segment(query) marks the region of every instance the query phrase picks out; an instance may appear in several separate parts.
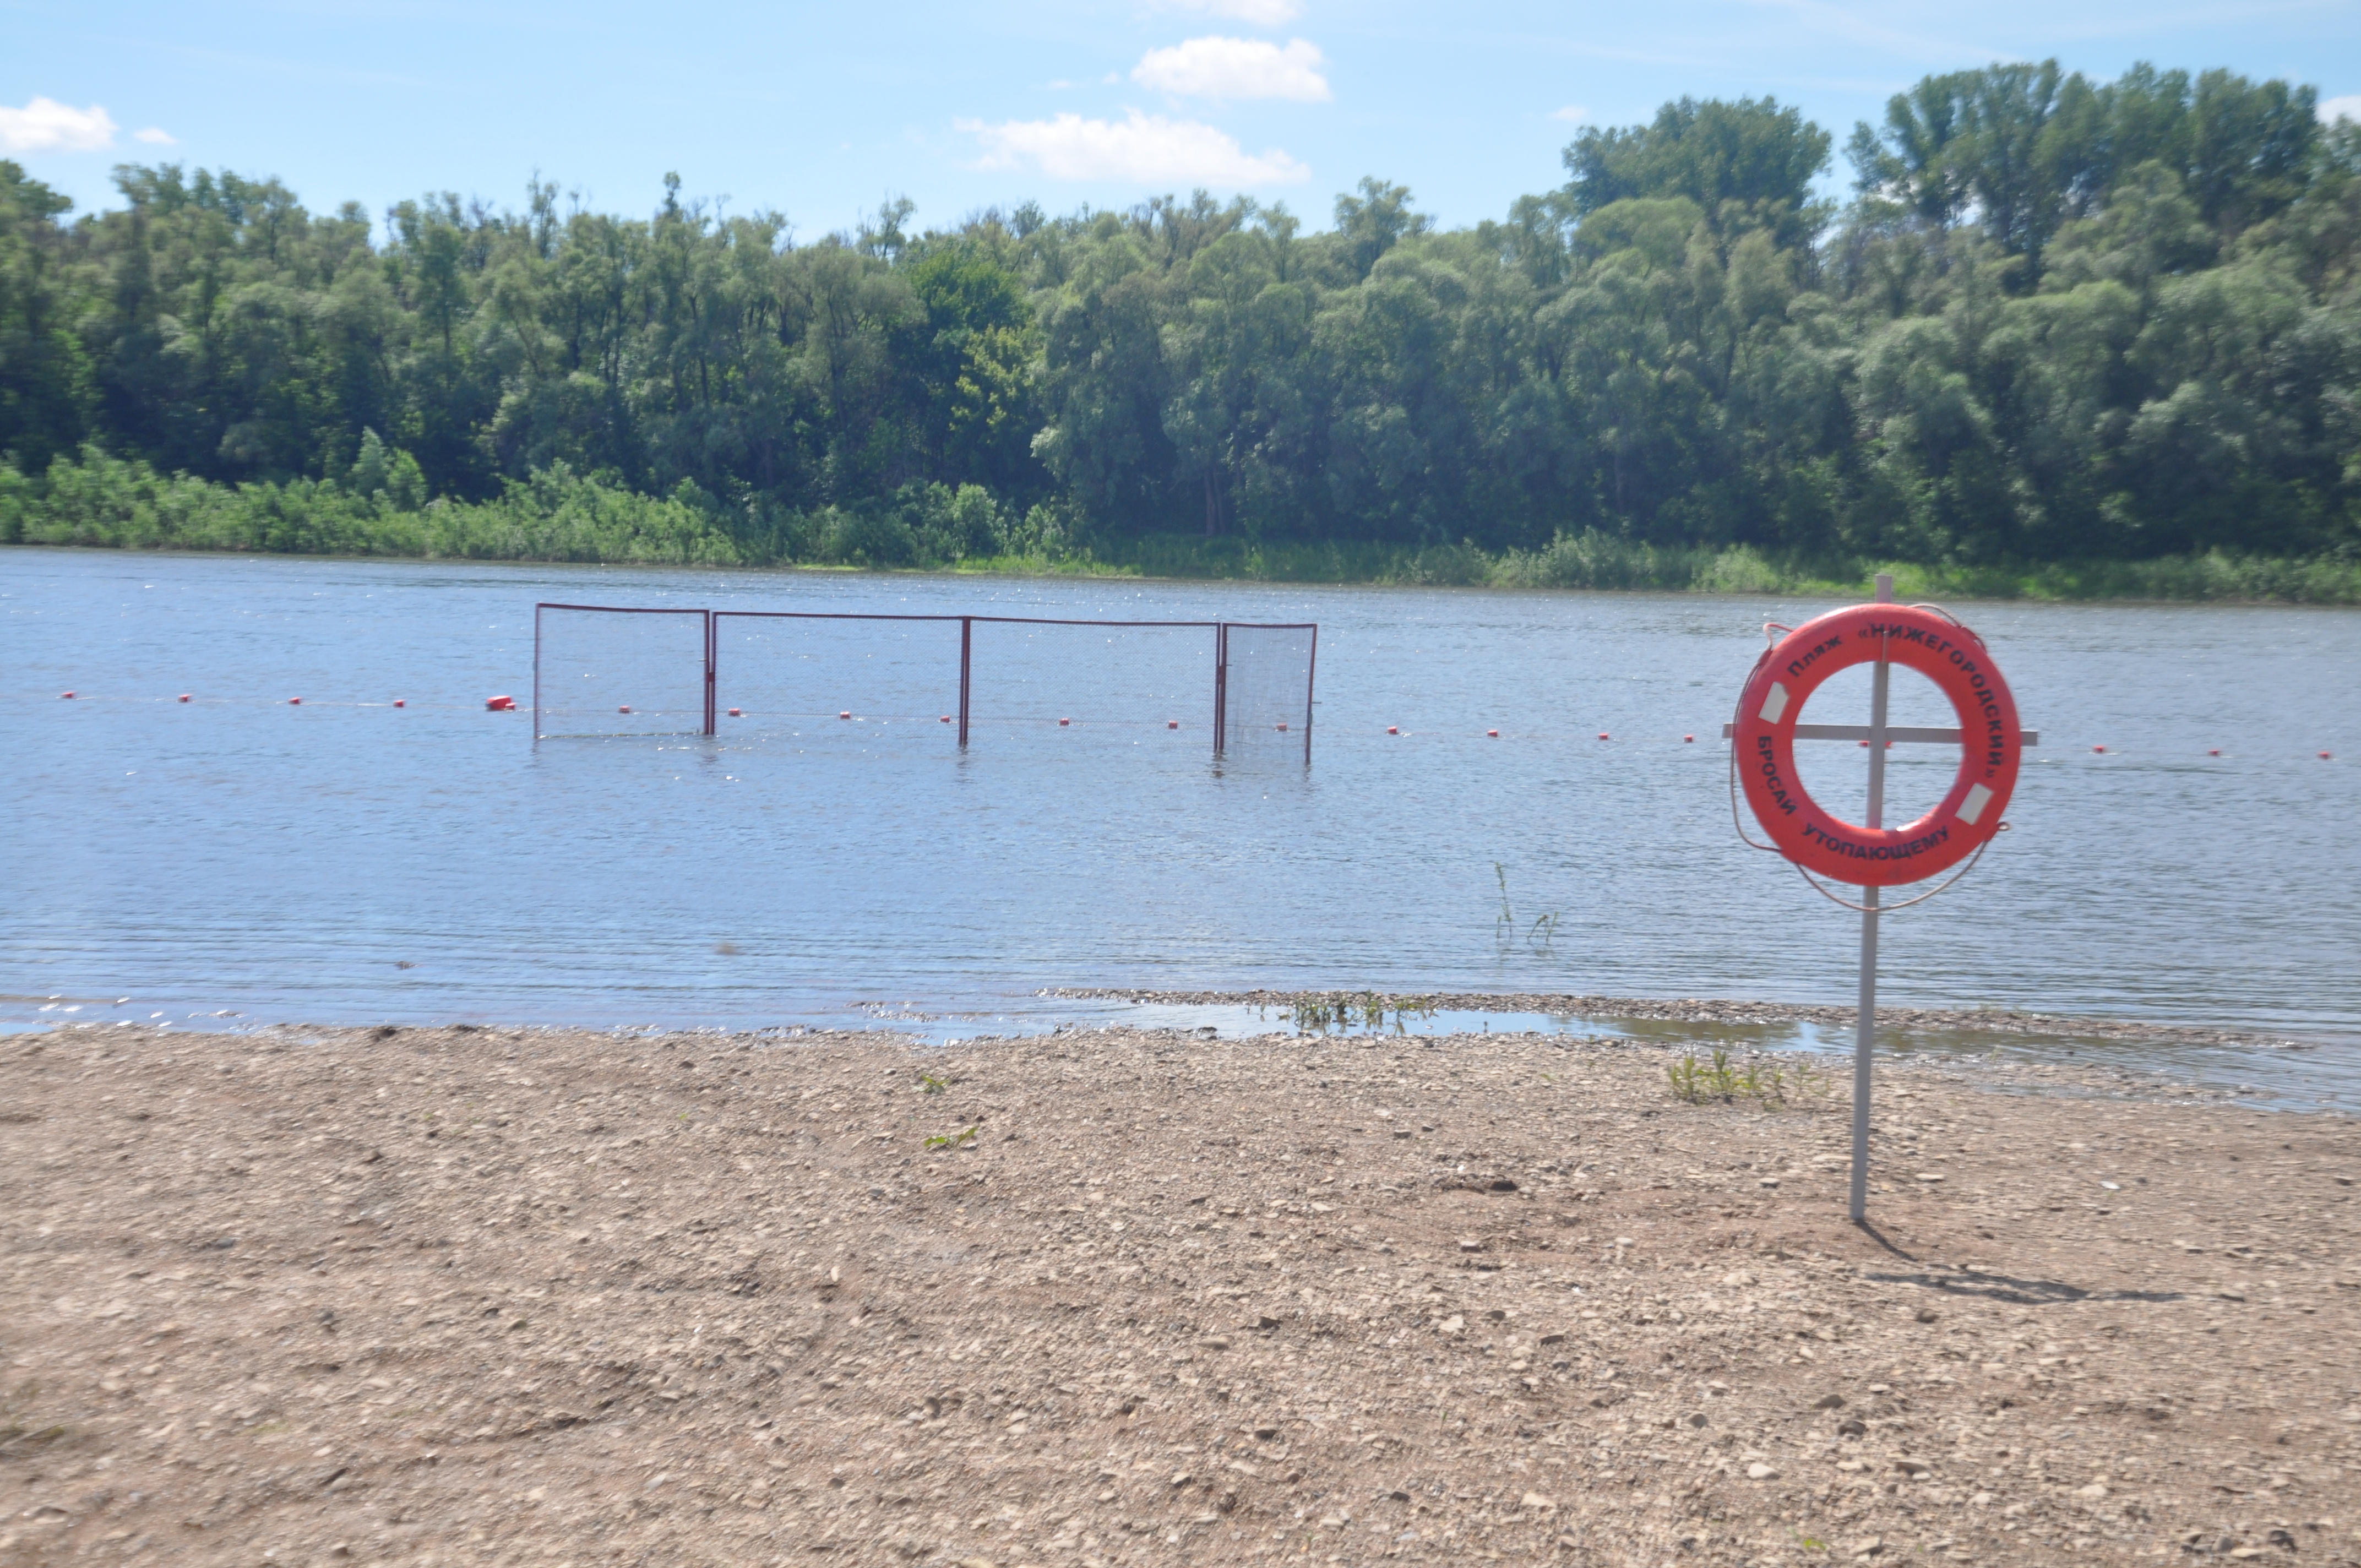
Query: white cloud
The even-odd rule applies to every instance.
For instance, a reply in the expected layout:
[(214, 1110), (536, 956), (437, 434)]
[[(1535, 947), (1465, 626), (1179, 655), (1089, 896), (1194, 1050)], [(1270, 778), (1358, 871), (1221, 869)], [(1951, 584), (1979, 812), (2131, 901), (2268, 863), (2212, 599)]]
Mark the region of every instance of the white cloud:
[(1326, 102), (1332, 97), (1328, 83), (1320, 71), (1324, 60), (1318, 48), (1302, 38), (1292, 39), (1283, 48), (1265, 40), (1208, 36), (1148, 52), (1132, 72), (1133, 80), (1152, 89), (1172, 94), (1219, 99), (1284, 99), (1301, 102)]
[(2323, 100), (2317, 104), (2317, 117), (2321, 123), (2333, 125), (2341, 118), (2361, 124), (2361, 94), (2348, 94)]
[(1590, 118), (1590, 113), (1587, 108), (1579, 105), (1567, 104), (1551, 112), (1548, 117), (1554, 120), (1568, 122), (1582, 122)]
[(1294, 0), (1165, 0), (1171, 8), (1202, 12), (1262, 27), (1279, 27), (1294, 19), (1302, 8)]
[(0, 104), (0, 152), (101, 151), (112, 145), (117, 127), (104, 107), (94, 104), (82, 111), (43, 96), (34, 96), (23, 109)]
[(1206, 124), (1145, 115), (1134, 108), (1124, 122), (1091, 119), (1069, 112), (1046, 120), (987, 123), (972, 119), (954, 122), (958, 131), (978, 137), (983, 148), (983, 168), (1011, 168), (1028, 161), (1053, 179), (1077, 181), (1108, 181), (1138, 184), (1232, 188), (1301, 182), (1310, 178), (1310, 170), (1279, 149), (1247, 155), (1232, 137)]
[(134, 133), (134, 139), (144, 144), (159, 146), (177, 146), (180, 139), (159, 127), (149, 126)]

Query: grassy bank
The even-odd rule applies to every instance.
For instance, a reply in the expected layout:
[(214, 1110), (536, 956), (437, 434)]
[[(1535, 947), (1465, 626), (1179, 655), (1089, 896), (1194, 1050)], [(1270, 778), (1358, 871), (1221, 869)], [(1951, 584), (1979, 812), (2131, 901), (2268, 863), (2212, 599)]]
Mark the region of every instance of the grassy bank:
[(886, 510), (796, 511), (724, 505), (690, 486), (659, 497), (560, 467), (537, 473), (488, 501), (425, 500), (414, 472), (395, 465), (362, 482), (220, 485), (88, 449), (32, 477), (0, 462), (0, 543), (472, 560), (770, 567), (822, 566), (1276, 582), (1706, 592), (1820, 597), (1862, 595), (1875, 572), (1892, 571), (1905, 598), (2361, 604), (2361, 560), (2202, 554), (2147, 560), (1986, 565), (1779, 558), (1743, 545), (1716, 550), (1655, 546), (1595, 532), (1561, 537), (1539, 550), (1487, 551), (1469, 544), (1413, 546), (1370, 542), (1269, 542), (1179, 535), (1078, 538), (1064, 517), (1045, 507), (1019, 515), (975, 487), (911, 486)]

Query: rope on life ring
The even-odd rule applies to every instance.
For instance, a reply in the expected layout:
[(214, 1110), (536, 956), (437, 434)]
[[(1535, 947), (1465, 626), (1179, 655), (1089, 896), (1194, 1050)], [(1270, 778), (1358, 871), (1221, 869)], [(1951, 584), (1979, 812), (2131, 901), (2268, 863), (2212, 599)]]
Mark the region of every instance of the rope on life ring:
[[(1832, 611), (1790, 631), (1760, 657), (1742, 689), (1732, 728), (1731, 767), (1773, 848), (1802, 870), (1844, 884), (1882, 887), (1929, 880), (1978, 857), (2000, 828), (2022, 762), (2023, 741), (2014, 698), (1981, 639), (1939, 607), (1870, 604)], [(1917, 671), (1943, 691), (1958, 716), (1962, 738), (1961, 766), (1943, 800), (1925, 816), (1903, 827), (1870, 828), (1839, 819), (1811, 798), (1797, 775), (1794, 751), (1796, 724), (1813, 691), (1839, 670), (1880, 659)]]

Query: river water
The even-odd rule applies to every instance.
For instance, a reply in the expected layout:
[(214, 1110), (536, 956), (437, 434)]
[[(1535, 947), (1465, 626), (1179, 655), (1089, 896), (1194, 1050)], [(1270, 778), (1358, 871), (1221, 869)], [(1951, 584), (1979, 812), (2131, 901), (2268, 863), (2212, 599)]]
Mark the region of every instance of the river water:
[[(1052, 986), (1381, 988), (1850, 1002), (1858, 922), (1732, 832), (1721, 725), (1773, 620), (1795, 624), (1827, 606), (1762, 598), (711, 572), (10, 550), (0, 555), (1, 1025), (110, 1019), (777, 1025), (874, 1016), (1016, 1020), (1081, 1014), (1036, 996)], [(2252, 1028), (2328, 1043), (2305, 1070), (2339, 1071), (2361, 1033), (2361, 614), (2293, 608), (1954, 606), (1986, 639), (2040, 736), (1996, 847), (1961, 887), (1884, 923), (1882, 998), (1896, 1004), (2012, 1008)], [(712, 739), (668, 733), (534, 740), (531, 715), (486, 712), (488, 695), (533, 699), (533, 605), (539, 601), (741, 609), (1319, 623), (1312, 762), (1266, 735), (1223, 764), (1210, 751), (1211, 633), (1032, 633), (976, 647), (977, 731), (964, 755), (933, 707), (955, 705), (956, 644), (934, 629), (846, 624), (840, 645), (806, 638), (796, 668), (839, 672), (854, 720), (752, 710)], [(1956, 753), (1925, 746), (1894, 751), (1891, 821), (1938, 797)], [(1822, 742), (1802, 763), (1808, 784), (1847, 816), (1859, 812), (1866, 759), (1853, 745)], [(641, 725), (684, 688), (675, 648), (648, 642)], [(1864, 670), (1823, 687), (1807, 718), (1865, 721)], [(1931, 685), (1896, 674), (1895, 723), (1950, 722)], [(630, 647), (590, 653), (605, 697), (637, 682)]]

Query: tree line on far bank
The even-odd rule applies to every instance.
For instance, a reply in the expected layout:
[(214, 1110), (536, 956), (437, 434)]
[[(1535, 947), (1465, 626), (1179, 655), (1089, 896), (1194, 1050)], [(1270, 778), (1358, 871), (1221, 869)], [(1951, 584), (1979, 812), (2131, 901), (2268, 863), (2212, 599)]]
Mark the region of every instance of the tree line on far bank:
[(917, 233), (899, 203), (854, 233), (799, 244), (777, 214), (723, 214), (667, 190), (648, 219), (582, 211), (537, 181), (520, 212), (444, 197), (397, 205), (380, 231), (357, 204), (318, 215), (278, 182), (170, 166), (120, 169), (121, 209), (83, 216), (10, 162), (0, 170), (0, 540), (581, 557), (928, 565), (1001, 559), (1176, 565), (1323, 558), (1456, 580), (1500, 580), (1504, 561), (1607, 561), (1910, 562), (1958, 576), (2214, 556), (2361, 562), (2361, 126), (2319, 124), (2312, 88), (2146, 68), (2096, 83), (2045, 63), (1929, 76), (1850, 137), (1850, 199), (1817, 200), (1831, 136), (1772, 99), (1669, 103), (1645, 126), (1585, 130), (1565, 151), (1566, 181), (1469, 229), (1438, 229), (1400, 186), (1365, 179), (1314, 234), (1282, 206), (1196, 196), (1052, 218), (1033, 204)]

